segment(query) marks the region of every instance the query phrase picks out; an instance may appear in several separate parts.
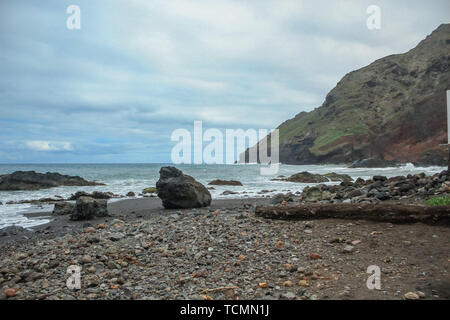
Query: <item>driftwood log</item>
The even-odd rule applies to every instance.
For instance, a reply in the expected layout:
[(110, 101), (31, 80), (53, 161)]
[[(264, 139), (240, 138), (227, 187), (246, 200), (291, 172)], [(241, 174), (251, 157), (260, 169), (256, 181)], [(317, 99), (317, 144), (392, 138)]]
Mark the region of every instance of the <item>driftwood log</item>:
[(269, 219), (290, 220), (301, 220), (334, 219), (366, 220), (384, 222), (389, 222), (399, 224), (404, 224), (421, 222), (426, 224), (437, 225), (445, 225), (450, 226), (450, 206), (431, 206), (399, 204), (310, 204), (291, 206), (257, 206), (255, 213), (257, 216)]

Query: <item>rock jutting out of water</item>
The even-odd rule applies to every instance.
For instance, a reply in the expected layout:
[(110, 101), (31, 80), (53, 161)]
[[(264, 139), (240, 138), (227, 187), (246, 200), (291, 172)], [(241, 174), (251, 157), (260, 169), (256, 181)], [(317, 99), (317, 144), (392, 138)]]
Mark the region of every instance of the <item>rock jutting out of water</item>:
[(0, 190), (4, 191), (25, 190), (36, 190), (56, 187), (61, 186), (99, 186), (105, 184), (86, 180), (78, 176), (71, 176), (48, 172), (44, 174), (33, 171), (17, 171), (10, 174), (0, 176)]

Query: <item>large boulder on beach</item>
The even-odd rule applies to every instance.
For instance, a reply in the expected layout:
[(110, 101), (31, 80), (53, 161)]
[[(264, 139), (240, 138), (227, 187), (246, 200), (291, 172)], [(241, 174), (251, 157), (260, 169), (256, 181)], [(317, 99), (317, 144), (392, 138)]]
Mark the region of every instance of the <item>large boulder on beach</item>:
[(156, 184), (158, 197), (161, 198), (164, 207), (168, 209), (199, 208), (209, 206), (211, 202), (211, 195), (207, 188), (192, 177), (173, 167), (162, 167), (160, 170), (160, 178)]
[(36, 190), (56, 187), (61, 186), (92, 186), (105, 185), (94, 181), (88, 181), (78, 176), (71, 176), (48, 172), (44, 174), (33, 171), (17, 171), (13, 173), (0, 176), (0, 190), (3, 191), (28, 190)]
[(64, 202), (58, 202), (56, 203), (55, 203), (52, 215), (56, 216), (71, 215), (75, 208), (75, 204), (74, 203)]
[(70, 219), (75, 221), (84, 220), (88, 220), (92, 219), (96, 217), (102, 217), (109, 216), (107, 208), (107, 200), (103, 199), (96, 199), (89, 197), (80, 197), (76, 202), (74, 210), (72, 211)]

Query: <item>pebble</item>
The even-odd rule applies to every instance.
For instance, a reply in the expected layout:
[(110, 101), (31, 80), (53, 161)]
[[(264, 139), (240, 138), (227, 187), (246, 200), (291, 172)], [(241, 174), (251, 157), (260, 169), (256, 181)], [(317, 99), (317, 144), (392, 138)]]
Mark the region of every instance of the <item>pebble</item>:
[(344, 253), (352, 253), (354, 250), (354, 246), (350, 245), (346, 245), (343, 250)]
[(305, 280), (300, 280), (298, 284), (300, 285), (298, 286), (307, 287), (308, 286), (308, 282)]
[(322, 258), (320, 254), (316, 253), (312, 253), (310, 256), (310, 259), (315, 260), (321, 259)]
[(85, 263), (91, 263), (92, 261), (92, 260), (91, 256), (87, 255), (84, 255), (82, 259), (82, 262)]
[(16, 296), (17, 292), (17, 290), (13, 288), (9, 288), (4, 290), (4, 293), (7, 298)]
[(280, 296), (283, 298), (291, 300), (296, 298), (296, 297), (295, 293), (291, 292), (287, 292), (285, 293), (284, 293)]
[(282, 284), (286, 287), (292, 287), (293, 285), (292, 281), (288, 281), (290, 280), (286, 281)]
[(109, 237), (110, 240), (113, 241), (119, 241), (125, 237), (126, 236), (122, 233), (112, 233)]
[(404, 297), (407, 300), (416, 300), (420, 299), (419, 295), (417, 293), (411, 292), (409, 292), (405, 294)]

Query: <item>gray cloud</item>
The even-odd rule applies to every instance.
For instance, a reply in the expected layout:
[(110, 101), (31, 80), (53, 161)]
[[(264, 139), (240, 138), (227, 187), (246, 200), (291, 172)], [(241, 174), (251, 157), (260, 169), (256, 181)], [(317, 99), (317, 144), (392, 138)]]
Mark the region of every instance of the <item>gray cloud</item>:
[[(409, 50), (440, 24), (449, 22), (450, 4), (445, 0), (428, 3), (421, 1), (328, 1), (272, 0), (250, 1), (233, 0), (213, 1), (187, 0), (133, 0), (122, 2), (78, 0), (82, 16), (82, 30), (69, 31), (65, 24), (67, 7), (72, 1), (45, 1), (3, 0), (0, 6), (0, 162), (123, 162), (170, 161), (170, 133), (177, 128), (191, 129), (194, 120), (202, 120), (205, 127), (230, 128), (273, 128), (301, 111), (309, 111), (321, 104), (327, 92), (347, 73), (386, 55)], [(366, 28), (366, 8), (373, 3), (382, 9), (382, 30), (371, 31)]]

